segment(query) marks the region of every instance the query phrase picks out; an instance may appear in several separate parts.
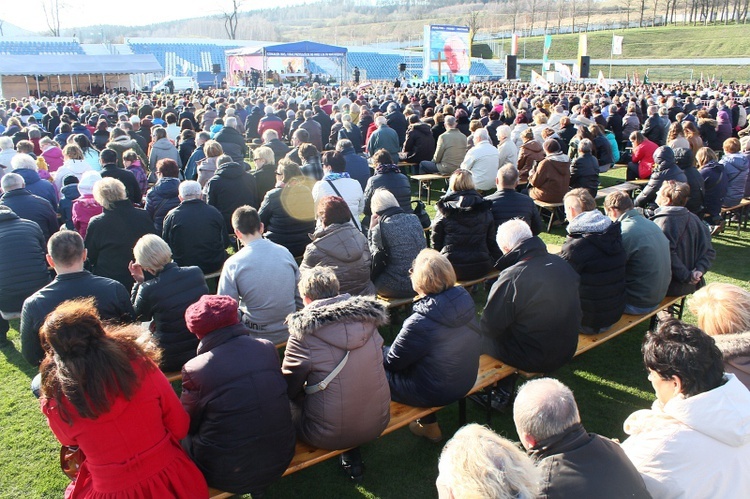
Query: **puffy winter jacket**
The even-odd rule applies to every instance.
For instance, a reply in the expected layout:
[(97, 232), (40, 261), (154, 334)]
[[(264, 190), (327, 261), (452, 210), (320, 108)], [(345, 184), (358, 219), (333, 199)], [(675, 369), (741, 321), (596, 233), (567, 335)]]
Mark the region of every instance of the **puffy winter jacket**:
[(62, 188), (61, 194), (62, 194), (57, 212), (59, 215), (61, 224), (65, 226), (69, 230), (75, 230), (75, 226), (72, 217), (72, 206), (75, 200), (80, 197), (77, 184), (70, 184)]
[(744, 196), (745, 186), (748, 178), (749, 164), (748, 158), (743, 153), (728, 153), (721, 158), (720, 162), (724, 167), (724, 171), (727, 178), (728, 186), (726, 195), (723, 202), (723, 207), (732, 207), (738, 205)]
[(101, 205), (95, 200), (92, 194), (83, 194), (72, 203), (72, 219), (74, 228), (84, 239), (85, 237), (89, 222), (93, 217), (102, 213), (103, 209)]
[(241, 164), (233, 162), (223, 164), (217, 169), (216, 173), (208, 182), (205, 189), (207, 203), (217, 208), (223, 214), (226, 229), (228, 234), (233, 234), (231, 222), (232, 213), (240, 206), (249, 205), (256, 208), (260, 205), (257, 195), (257, 188), (255, 178), (252, 174), (246, 172)]
[(659, 147), (653, 142), (647, 139), (643, 142), (634, 147), (632, 152), (631, 161), (638, 164), (638, 172), (639, 178), (644, 179), (649, 178), (653, 172), (654, 164), (654, 154)]
[(406, 162), (417, 164), (422, 161), (431, 161), (434, 155), (436, 147), (436, 140), (433, 136), (432, 131), (429, 125), (425, 123), (411, 124), (406, 133), (406, 137), (403, 146), (403, 151), (407, 153)]
[(570, 189), (580, 188), (584, 188), (588, 190), (591, 195), (595, 198), (597, 194), (599, 179), (599, 165), (597, 159), (590, 153), (588, 152), (583, 155), (579, 154), (570, 166), (571, 177), (570, 178)]
[(310, 242), (309, 234), (313, 233), (315, 229), (315, 208), (313, 198), (310, 190), (305, 183), (294, 180), (281, 188), (274, 188), (267, 193), (259, 210), (259, 216), (266, 229), (265, 237), (270, 240), (288, 249), (293, 256), (297, 257), (303, 255), (306, 247)]
[(495, 240), (496, 234), (495, 222), (491, 212), (492, 203), (484, 199), (475, 190), (452, 192), (436, 203), (439, 214), (434, 221), (432, 231), (432, 247), (447, 256), (454, 268), (458, 280), (468, 280), (480, 278), (490, 271), (494, 261), (500, 254), (491, 254), (496, 246)]
[[(394, 195), (404, 213), (412, 213), (411, 202), (411, 186), (408, 177), (402, 173), (398, 173), (394, 170), (399, 168), (395, 165), (385, 165), (385, 170), (382, 166), (378, 168), (373, 176), (368, 179), (364, 192), (364, 218), (362, 222), (363, 227), (369, 227), (370, 223), (371, 211), (371, 201), (375, 191), (379, 188), (384, 188)], [(384, 173), (377, 173), (382, 170)]]
[(705, 191), (705, 196), (704, 200), (705, 212), (710, 222), (715, 223), (721, 218), (721, 210), (728, 188), (728, 180), (722, 164), (718, 162), (712, 161), (702, 167), (699, 172), (704, 181)]
[(529, 176), (531, 169), (546, 157), (541, 144), (533, 139), (522, 144), (519, 149), (519, 155), (517, 165), (519, 173), (519, 184), (521, 185), (526, 184), (529, 180)]
[(370, 278), (372, 260), (367, 241), (362, 232), (351, 223), (335, 224), (317, 230), (312, 236), (312, 240), (306, 247), (300, 270), (308, 269), (317, 266), (323, 266), (330, 267), (335, 273), (340, 283), (340, 292), (352, 295), (375, 295), (375, 288)]
[(363, 157), (355, 153), (355, 149), (351, 147), (346, 147), (341, 152), (346, 162), (346, 172), (349, 173), (350, 177), (358, 181), (364, 193), (366, 189), (367, 183), (371, 175), (369, 166), (367, 160)]
[(570, 222), (567, 229), (569, 234), (562, 247), (560, 256), (571, 264), (581, 277), (579, 289), (583, 316), (582, 325), (590, 328), (594, 331), (613, 324), (618, 321), (625, 308), (626, 290), (625, 284), (626, 270), (626, 254), (622, 244), (620, 224), (612, 221), (597, 209), (579, 214)]
[(31, 169), (24, 168), (11, 171), (23, 177), (25, 184), (25, 188), (30, 192), (48, 201), (54, 210), (56, 209), (58, 204), (58, 195), (54, 185), (50, 182), (46, 180), (42, 180), (38, 172)]
[(500, 189), (494, 193), (484, 198), (492, 203), (491, 211), (497, 228), (509, 220), (516, 218), (522, 218), (530, 227), (534, 235), (539, 234), (543, 228), (543, 226), (539, 211), (531, 198), (512, 189)]
[(530, 188), (529, 195), (532, 199), (550, 203), (561, 203), (565, 194), (568, 190), (571, 175), (570, 166), (570, 161), (567, 155), (559, 153), (549, 155), (536, 166), (530, 174), (529, 179)]
[(450, 287), (441, 293), (424, 297), (413, 304), (413, 313), (404, 322), (400, 331), (393, 344), (383, 349), (383, 361), (391, 391), (391, 397), (394, 401), (418, 407), (428, 407), (448, 405), (465, 396), (475, 383), (479, 360), (481, 337), (477, 321), (474, 302), (470, 294), (463, 287)]
[(657, 194), (664, 181), (671, 180), (687, 183), (687, 178), (684, 173), (676, 164), (673, 150), (667, 146), (660, 146), (654, 154), (654, 168), (648, 183), (637, 197), (634, 204), (637, 207), (645, 208), (646, 206), (655, 202)]
[(678, 148), (674, 151), (675, 155), (675, 160), (678, 166), (685, 174), (690, 190), (690, 196), (686, 206), (687, 209), (701, 217), (704, 210), (704, 179), (698, 171), (693, 165), (694, 159), (693, 153), (691, 149)]
[(157, 234), (162, 234), (164, 217), (174, 208), (180, 204), (179, 195), (179, 186), (180, 182), (178, 178), (170, 177), (162, 177), (148, 192), (146, 198), (145, 209), (152, 218), (154, 222), (154, 226)]
[(87, 171), (92, 170), (88, 162), (84, 160), (68, 160), (55, 172), (54, 183), (58, 191), (62, 189), (64, 180), (67, 175), (74, 175), (80, 181), (83, 175)]
[(286, 383), (281, 373), (276, 349), (270, 341), (251, 337), (245, 325), (238, 324), (213, 331), (202, 339), (198, 347), (198, 356), (186, 363), (183, 368), (181, 401), (190, 418), (190, 429), (182, 445), (203, 473), (210, 486), (237, 494), (260, 492), (283, 474), (294, 455), (296, 440), (295, 431), (292, 421)]
[(162, 159), (171, 159), (175, 161), (180, 169), (182, 168), (182, 161), (179, 153), (177, 149), (168, 138), (161, 138), (151, 144), (151, 149), (149, 157), (149, 163), (155, 172), (157, 162)]
[(136, 283), (132, 290), (131, 299), (138, 320), (145, 321), (154, 320), (151, 326), (152, 334), (162, 351), (160, 366), (164, 371), (175, 371), (181, 369), (184, 363), (195, 356), (198, 343), (197, 337), (188, 331), (185, 322), (185, 312), (188, 307), (199, 300), (201, 296), (209, 293), (202, 271), (197, 267), (179, 267), (176, 263), (170, 262), (155, 277), (140, 284)]
[(58, 231), (59, 225), (56, 212), (50, 204), (44, 199), (31, 193), (26, 189), (16, 189), (7, 192), (0, 197), (0, 204), (7, 206), (12, 209), (15, 214), (22, 218), (35, 222), (41, 228), (45, 241), (49, 240), (52, 234)]
[(228, 127), (224, 127), (215, 135), (214, 140), (220, 143), (223, 149), (224, 153), (230, 155), (235, 163), (243, 164), (248, 149), (245, 140), (242, 136), (236, 129)]

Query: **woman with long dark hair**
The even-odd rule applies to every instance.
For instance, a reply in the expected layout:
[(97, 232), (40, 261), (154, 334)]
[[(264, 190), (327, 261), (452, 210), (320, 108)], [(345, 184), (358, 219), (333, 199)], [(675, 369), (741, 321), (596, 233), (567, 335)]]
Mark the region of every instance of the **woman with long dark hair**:
[(48, 316), (41, 330), (46, 356), (41, 365), (42, 391), (41, 407), (54, 434), (63, 445), (78, 447), (85, 457), (74, 480), (69, 487), (66, 498), (124, 498), (128, 497), (203, 498), (208, 497), (207, 483), (199, 470), (183, 450), (179, 442), (188, 432), (189, 418), (168, 381), (155, 364), (158, 354), (150, 343), (142, 341), (137, 328), (105, 329), (98, 315), (92, 298), (64, 302)]

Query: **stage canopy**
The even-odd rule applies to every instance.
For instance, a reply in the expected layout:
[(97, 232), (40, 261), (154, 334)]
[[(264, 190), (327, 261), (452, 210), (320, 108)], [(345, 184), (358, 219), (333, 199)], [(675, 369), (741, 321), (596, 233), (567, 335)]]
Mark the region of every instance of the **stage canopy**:
[(346, 60), (347, 48), (308, 41), (299, 41), (290, 43), (243, 47), (226, 51), (229, 71), (228, 78), (232, 79), (236, 71), (246, 71), (251, 68), (262, 69), (264, 80), (269, 67), (268, 58), (281, 58), (286, 59), (282, 65), (289, 75), (300, 71), (297, 60), (308, 58), (323, 58), (338, 59), (340, 75), (342, 81), (346, 72)]
[(6, 55), (0, 57), (0, 75), (4, 76), (27, 75), (47, 76), (52, 75), (121, 74), (151, 73), (164, 71), (162, 67), (152, 54), (146, 55), (24, 55), (20, 56)]

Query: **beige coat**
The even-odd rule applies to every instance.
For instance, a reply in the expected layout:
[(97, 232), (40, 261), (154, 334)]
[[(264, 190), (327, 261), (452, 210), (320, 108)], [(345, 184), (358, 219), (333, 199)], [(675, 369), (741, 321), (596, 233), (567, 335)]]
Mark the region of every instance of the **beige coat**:
[(439, 136), (433, 160), (437, 165), (438, 169), (441, 174), (450, 174), (458, 168), (463, 161), (467, 151), (467, 144), (465, 135), (456, 128), (454, 129), (449, 129)]

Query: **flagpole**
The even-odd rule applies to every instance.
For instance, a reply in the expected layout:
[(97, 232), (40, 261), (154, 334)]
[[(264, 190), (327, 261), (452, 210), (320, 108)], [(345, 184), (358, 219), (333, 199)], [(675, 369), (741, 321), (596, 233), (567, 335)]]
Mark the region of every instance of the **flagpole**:
[(613, 60), (612, 62), (613, 56), (614, 36), (614, 31), (613, 33), (611, 46), (610, 55), (610, 59), (609, 76), (610, 80), (612, 76), (612, 66)]

